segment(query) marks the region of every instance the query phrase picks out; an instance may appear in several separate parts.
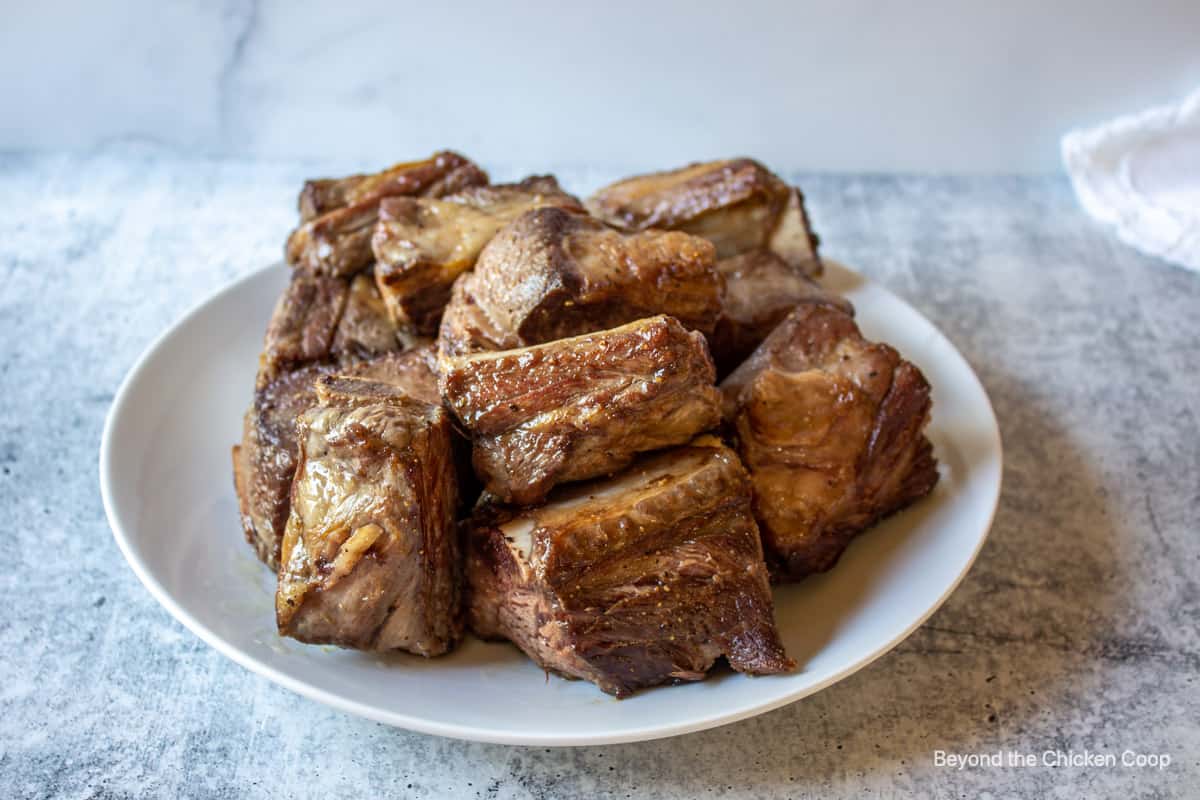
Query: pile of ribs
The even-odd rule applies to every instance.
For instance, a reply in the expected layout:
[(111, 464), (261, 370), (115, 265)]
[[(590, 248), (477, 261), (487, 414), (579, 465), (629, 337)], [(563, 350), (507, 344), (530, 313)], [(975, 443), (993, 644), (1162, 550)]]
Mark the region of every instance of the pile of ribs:
[(824, 270), (801, 193), (753, 159), (731, 159), (627, 178), (580, 201), (547, 175), (499, 185), (465, 156), (444, 152), (374, 174), (307, 181), (299, 197), (300, 222), (284, 249), (292, 276), (269, 322), (241, 442), (233, 448), (234, 480), (246, 539), (277, 575), (276, 614), (280, 634), (305, 642), (436, 656), (452, 651), (467, 629), (483, 639), (510, 640), (545, 670), (590, 681), (617, 698), (657, 684), (702, 680), (720, 658), (738, 672), (759, 675), (793, 670), (776, 627), (771, 586), (830, 569), (854, 536), (932, 491), (939, 475), (929, 439), (930, 388), (920, 371), (891, 347), (862, 337), (849, 302), (816, 283)]

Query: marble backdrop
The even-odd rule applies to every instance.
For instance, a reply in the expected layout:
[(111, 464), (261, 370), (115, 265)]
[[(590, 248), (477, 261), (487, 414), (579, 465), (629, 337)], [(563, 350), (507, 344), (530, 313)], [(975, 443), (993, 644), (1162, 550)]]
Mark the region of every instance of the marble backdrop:
[(941, 171), (1056, 171), (1058, 136), (1069, 127), (1176, 97), (1200, 84), (1200, 5), (1193, 0), (1097, 3), (1087, 0), (890, 4), (860, 0), (748, 0), (722, 5), (683, 2), (580, 4), (541, 2), (408, 4), (375, 0), (349, 3), (123, 0), (98, 3), (47, 0), (7, 13), (0, 29), (0, 149), (95, 150), (135, 140), (177, 155), (351, 159), (365, 166), (453, 145), (490, 164), (594, 164), (628, 170), (729, 153), (753, 153), (781, 169)]

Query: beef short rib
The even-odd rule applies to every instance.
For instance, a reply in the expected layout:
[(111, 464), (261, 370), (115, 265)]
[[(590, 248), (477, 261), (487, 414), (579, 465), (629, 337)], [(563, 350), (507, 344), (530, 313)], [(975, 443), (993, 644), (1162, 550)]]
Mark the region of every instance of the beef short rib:
[(637, 453), (682, 444), (720, 422), (720, 395), (714, 386), (715, 371), (702, 334), (687, 331), (674, 317), (656, 316), (617, 328), (516, 350), (480, 353), (447, 359), (441, 363), (441, 390), (446, 403), (473, 438), (473, 466), (489, 491), (505, 501), (526, 504), (538, 501), (556, 484), (611, 473), (629, 464)]
[(345, 305), (330, 344), (330, 356), (341, 364), (346, 366), (387, 353), (397, 352), (407, 343), (413, 343), (414, 339), (402, 336), (387, 314), (384, 302), (370, 274), (360, 274), (350, 281)]
[(760, 249), (721, 260), (717, 266), (724, 279), (721, 313), (710, 345), (720, 375), (726, 375), (743, 362), (777, 325), (798, 305), (813, 303), (830, 305), (853, 315), (854, 310), (850, 303), (839, 295), (823, 289), (810, 278), (792, 267), (774, 253)]
[(436, 196), (449, 193), (464, 180), (464, 172), (475, 172), (475, 177), (465, 179), (482, 184), (488, 181), (479, 168), (468, 159), (454, 152), (442, 151), (424, 160), (399, 163), (373, 174), (358, 174), (336, 179), (312, 179), (305, 182), (298, 199), (301, 220), (306, 222), (336, 209), (391, 196), (424, 195)]
[(823, 271), (817, 251), (817, 241), (810, 228), (800, 192), (785, 183), (756, 160), (742, 158), (694, 164), (678, 169), (630, 177), (600, 189), (586, 203), (592, 215), (624, 230), (638, 231), (656, 228), (684, 231), (713, 241), (719, 260), (756, 250), (773, 252), (802, 274), (817, 276)]
[(383, 197), (402, 195), (440, 196), (487, 183), (488, 177), (478, 166), (462, 156), (451, 152), (441, 152), (424, 161), (399, 164), (374, 175), (357, 175), (341, 179), (323, 179), (308, 181), (300, 194), (301, 225), (289, 236), (285, 249), (286, 260), (297, 269), (334, 276), (352, 276), (372, 263), (371, 238), (377, 219), (380, 201)]
[(800, 305), (769, 335), (751, 357), (722, 383), (726, 416), (735, 434), (740, 455), (749, 470), (754, 486), (754, 508), (763, 536), (767, 560), (777, 580), (797, 579), (832, 567), (853, 537), (881, 518), (908, 505), (931, 491), (939, 478), (930, 443), (923, 433), (930, 417), (930, 387), (919, 370), (889, 346), (864, 340), (851, 316), (827, 304)]
[(288, 518), (290, 489), (296, 465), (297, 445), (294, 424), (296, 417), (315, 402), (314, 380), (331, 368), (326, 364), (318, 364), (286, 372), (257, 389), (251, 406), (244, 416), (242, 442), (233, 448), (234, 481), (244, 533), (259, 558), (274, 569), (278, 564), (280, 542)]
[(444, 310), (439, 327), (437, 346), (439, 361), (476, 352), (508, 349), (520, 346), (512, 335), (496, 326), (475, 299), (475, 272), (467, 272), (459, 277), (452, 286), (450, 298)]
[[(721, 278), (715, 267), (715, 253), (711, 242), (679, 232), (650, 231), (622, 234), (592, 218), (560, 208), (530, 210), (499, 232), (481, 252), (473, 273), (463, 279), (465, 288), (453, 294), (441, 327), (442, 353), (461, 354), (489, 348), (512, 349), (610, 328), (660, 313), (673, 316), (690, 329), (712, 334), (720, 308)], [(489, 339), (472, 339), (472, 330), (486, 327)], [(467, 310), (454, 306), (469, 301)]]
[[(398, 371), (396, 380), (407, 382), (418, 366), (414, 359), (366, 367), (357, 366), (377, 357), (399, 351), (401, 346), (373, 281), (365, 274), (349, 280), (296, 271), (276, 306), (266, 334), (253, 400), (244, 418), (242, 443), (233, 449), (234, 480), (245, 535), (260, 558), (274, 568), (278, 566), (278, 550), (288, 512), (288, 494), (296, 462), (297, 448), (294, 418), (314, 402), (313, 380), (334, 371), (373, 369), (384, 374)], [(432, 383), (428, 348), (419, 364)]]
[(345, 376), (324, 376), (315, 383), (318, 403), (297, 419), (300, 447), (289, 518), (283, 540), (276, 605), (279, 633), (310, 643), (322, 643), (367, 650), (404, 650), (429, 657), (449, 651), (458, 638), (460, 585), (455, 513), (457, 502), (449, 417), (443, 408), (415, 399), (393, 384)]
[(348, 376), (369, 378), (395, 385), (410, 396), (431, 404), (440, 404), (432, 345), (427, 345), (401, 353), (390, 353), (340, 368), (333, 362), (323, 361), (285, 373), (255, 392), (254, 401), (244, 417), (242, 442), (233, 448), (234, 483), (244, 532), (259, 558), (273, 569), (278, 567), (280, 546), (290, 507), (290, 488), (297, 464), (298, 440), (295, 425), (296, 417), (316, 402), (315, 380), (338, 371)]
[(388, 197), (380, 203), (379, 221), (372, 237), (372, 247), (376, 261), (375, 276), (392, 318), (397, 325), (423, 335), (435, 335), (455, 278), (473, 267), (481, 250), (498, 230), (527, 210), (547, 206), (560, 206), (583, 212), (578, 200), (562, 191), (552, 176), (535, 176), (515, 184), (473, 187), (441, 198), (421, 197)]
[(295, 424), (296, 417), (316, 402), (315, 383), (317, 378), (338, 371), (351, 376), (365, 377), (393, 384), (412, 397), (433, 404), (440, 403), (431, 345), (401, 353), (392, 353), (339, 368), (335, 362), (324, 361), (285, 373), (256, 391), (254, 400), (244, 419), (242, 443), (233, 448), (234, 478), (244, 532), (259, 558), (274, 569), (278, 567), (280, 546), (290, 507), (290, 488), (297, 464), (298, 440)]
[(260, 388), (290, 371), (320, 362), (348, 366), (364, 359), (400, 350), (403, 346), (396, 327), (387, 316), (382, 299), (369, 275), (359, 275), (352, 279), (337, 278), (294, 271), (288, 285), (279, 299), (268, 324), (256, 385)]
[(277, 302), (267, 327), (257, 378), (257, 387), (262, 388), (282, 375), (309, 364), (328, 359), (349, 292), (349, 282), (342, 279), (304, 273), (293, 273), (288, 285)]
[(482, 638), (511, 640), (544, 669), (594, 682), (604, 691), (622, 698), (637, 689), (663, 683), (700, 680), (721, 655), (738, 671), (755, 674), (781, 673), (791, 669), (774, 624), (772, 600), (758, 532), (751, 512), (749, 480), (736, 455), (713, 437), (702, 437), (691, 444), (645, 458), (615, 477), (558, 488), (543, 506), (525, 509), (483, 505), (467, 524), (468, 621)]

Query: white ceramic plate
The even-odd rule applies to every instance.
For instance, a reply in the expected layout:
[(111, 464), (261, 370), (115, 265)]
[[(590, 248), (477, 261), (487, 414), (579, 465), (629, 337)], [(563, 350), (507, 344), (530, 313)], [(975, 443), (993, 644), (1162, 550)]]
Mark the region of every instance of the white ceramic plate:
[(366, 654), (281, 640), (274, 631), (273, 576), (254, 558), (241, 533), (231, 476), (230, 446), (240, 438), (242, 414), (248, 403), (265, 325), (288, 274), (278, 265), (244, 277), (201, 304), (150, 346), (125, 379), (110, 410), (100, 448), (100, 480), (105, 508), (117, 542), (138, 577), (163, 606), (199, 637), (243, 666), (305, 696), (378, 721), (426, 733), (483, 741), (537, 745), (580, 745), (644, 740), (699, 730), (749, 717), (797, 700), (855, 672), (899, 643), (939, 607), (968, 570), (985, 538), (996, 507), (1001, 479), (1001, 448), (996, 421), (987, 396), (968, 364), (940, 332), (902, 300), (845, 268), (831, 265), (826, 284), (852, 299), (865, 335), (890, 342), (923, 370), (933, 386), (934, 409), (929, 433), (941, 466), (941, 481), (932, 496), (859, 538), (830, 573), (775, 591), (776, 613), (785, 645), (800, 667), (791, 675), (750, 678), (725, 670), (700, 683), (651, 689), (617, 702), (588, 683), (548, 677), (512, 646), (469, 639), (450, 656), (429, 660), (413, 656)]

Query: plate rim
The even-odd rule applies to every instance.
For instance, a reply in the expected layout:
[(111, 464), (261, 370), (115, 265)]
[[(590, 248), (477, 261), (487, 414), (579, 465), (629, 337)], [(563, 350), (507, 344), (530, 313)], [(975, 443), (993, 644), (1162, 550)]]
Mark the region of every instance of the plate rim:
[(860, 671), (898, 646), (939, 610), (971, 570), (992, 530), (1003, 485), (1003, 444), (992, 400), (971, 364), (948, 337), (924, 315), (887, 287), (838, 261), (838, 266), (863, 282), (876, 286), (935, 330), (967, 367), (967, 373), (988, 409), (987, 429), (990, 450), (994, 450), (997, 478), (987, 502), (989, 507), (983, 532), (960, 571), (940, 595), (913, 623), (868, 655), (850, 663), (824, 679), (779, 696), (730, 711), (712, 713), (681, 722), (626, 730), (610, 734), (524, 734), (412, 716), (343, 697), (274, 668), (230, 643), (201, 623), (166, 590), (136, 551), (120, 517), (114, 497), (114, 430), (134, 389), (156, 353), (180, 333), (210, 305), (283, 264), (278, 261), (243, 274), (202, 298), (146, 345), (123, 378), (106, 415), (100, 442), (98, 464), (100, 491), (106, 519), (120, 552), (146, 590), (180, 623), (208, 645), (247, 670), (304, 697), (351, 714), (402, 729), (461, 740), (507, 745), (572, 747), (649, 741), (710, 729), (758, 716), (806, 698)]

